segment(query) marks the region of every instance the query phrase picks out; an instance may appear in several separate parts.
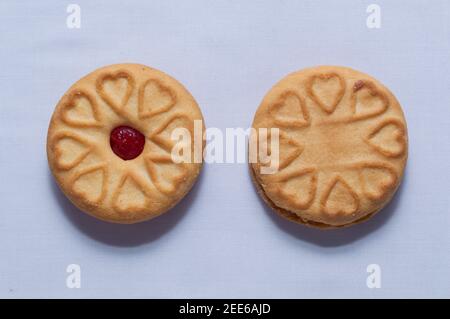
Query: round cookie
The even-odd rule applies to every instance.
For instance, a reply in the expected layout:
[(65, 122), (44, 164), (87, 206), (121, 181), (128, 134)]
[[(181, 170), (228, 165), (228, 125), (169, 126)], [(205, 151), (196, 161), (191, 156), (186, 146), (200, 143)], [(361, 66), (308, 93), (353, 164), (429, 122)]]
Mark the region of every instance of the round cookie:
[[(196, 154), (202, 154), (204, 143), (202, 139), (204, 128), (202, 113), (193, 97), (178, 81), (162, 72), (143, 65), (135, 64), (116, 64), (97, 69), (72, 85), (57, 104), (49, 125), (47, 140), (47, 151), (49, 166), (59, 186), (66, 196), (79, 208), (89, 214), (102, 220), (119, 223), (134, 223), (150, 219), (167, 211), (185, 196), (191, 188), (199, 175), (202, 165), (202, 159)], [(170, 137), (175, 128), (184, 128), (190, 135), (192, 143), (185, 149), (191, 150), (190, 162), (173, 161), (171, 153), (175, 143)], [(200, 127), (200, 143), (193, 141), (195, 128)]]
[[(292, 221), (319, 228), (334, 228), (352, 225), (368, 219), (385, 206), (391, 199), (401, 182), (407, 159), (408, 146), (406, 122), (400, 105), (393, 94), (377, 80), (368, 75), (349, 68), (336, 66), (319, 66), (306, 69), (290, 74), (277, 83), (265, 96), (254, 117), (252, 135), (258, 147), (254, 162), (250, 161), (250, 172), (259, 194), (270, 207), (282, 216)], [(278, 129), (278, 158), (272, 159), (273, 163), (269, 163), (266, 157), (277, 153), (272, 148), (272, 129)], [(266, 169), (272, 165), (278, 169), (272, 171)], [(268, 132), (261, 135), (264, 130)]]

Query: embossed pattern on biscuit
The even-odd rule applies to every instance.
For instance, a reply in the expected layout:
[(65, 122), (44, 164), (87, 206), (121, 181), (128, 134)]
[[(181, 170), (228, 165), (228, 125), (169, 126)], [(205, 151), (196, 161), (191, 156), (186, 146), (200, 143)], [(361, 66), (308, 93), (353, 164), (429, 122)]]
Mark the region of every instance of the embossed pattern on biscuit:
[[(394, 96), (376, 80), (363, 73), (342, 67), (319, 67), (304, 70), (290, 75), (278, 83), (265, 97), (255, 116), (253, 127), (267, 129), (276, 128), (280, 129), (279, 170), (275, 173), (266, 175), (260, 172), (261, 167), (268, 165), (258, 153), (258, 162), (251, 165), (264, 194), (272, 204), (282, 210), (288, 211), (303, 219), (329, 227), (336, 227), (353, 223), (377, 211), (387, 203), (400, 183), (407, 157), (407, 135), (405, 122), (401, 108)], [(258, 143), (258, 147), (264, 148), (270, 147), (270, 143)], [(269, 154), (271, 150), (263, 150)]]
[[(82, 209), (102, 219), (118, 222), (135, 222), (151, 218), (164, 212), (185, 195), (197, 177), (201, 163), (173, 163), (171, 156), (171, 149), (174, 143), (171, 139), (171, 132), (176, 128), (184, 127), (193, 135), (193, 120), (203, 121), (201, 113), (192, 97), (179, 83), (162, 72), (139, 65), (113, 65), (93, 72), (75, 84), (61, 100), (56, 109), (49, 128), (47, 145), (50, 167), (63, 191)], [(135, 128), (143, 134), (146, 140), (142, 154), (131, 160), (124, 161), (113, 153), (109, 143), (110, 133), (116, 126), (127, 125)]]
[(69, 94), (66, 101), (62, 104), (61, 116), (62, 120), (68, 124), (74, 126), (86, 127), (93, 126), (101, 126), (101, 118), (96, 101), (88, 94), (79, 90), (75, 90)]
[(139, 116), (143, 118), (162, 113), (167, 111), (175, 105), (176, 101), (176, 96), (174, 91), (170, 89), (170, 87), (166, 86), (159, 81), (155, 79), (150, 79), (141, 86), (139, 90)]

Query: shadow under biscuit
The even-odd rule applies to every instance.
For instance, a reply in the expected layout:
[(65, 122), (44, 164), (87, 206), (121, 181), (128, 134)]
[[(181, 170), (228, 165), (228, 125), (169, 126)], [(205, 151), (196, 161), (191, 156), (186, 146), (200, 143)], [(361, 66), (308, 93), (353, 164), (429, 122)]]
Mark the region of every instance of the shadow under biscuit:
[[(407, 165), (404, 172), (403, 179), (392, 199), (387, 205), (373, 216), (367, 220), (350, 227), (336, 228), (323, 230), (310, 227), (290, 221), (278, 214), (266, 204), (259, 194), (255, 190), (255, 195), (258, 199), (262, 209), (279, 228), (296, 238), (319, 246), (328, 247), (337, 247), (349, 244), (366, 236), (383, 226), (392, 216), (397, 209), (399, 202), (401, 201), (403, 190), (405, 186), (408, 173)], [(251, 172), (248, 175), (251, 180)]]
[(156, 240), (172, 229), (184, 216), (197, 195), (198, 190), (201, 186), (206, 165), (204, 166), (191, 190), (171, 209), (167, 212), (151, 220), (134, 224), (117, 224), (99, 220), (82, 211), (72, 204), (59, 188), (49, 170), (48, 179), (50, 186), (61, 209), (70, 222), (80, 231), (89, 237), (103, 243), (113, 246), (129, 247), (142, 245)]

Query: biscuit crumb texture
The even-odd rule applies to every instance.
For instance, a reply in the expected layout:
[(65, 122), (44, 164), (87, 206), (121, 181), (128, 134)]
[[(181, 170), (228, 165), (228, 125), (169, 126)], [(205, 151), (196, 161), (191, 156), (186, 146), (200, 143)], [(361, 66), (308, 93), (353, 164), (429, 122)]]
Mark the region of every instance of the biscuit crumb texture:
[[(366, 74), (345, 67), (331, 66), (320, 66), (302, 70), (289, 75), (276, 84), (266, 95), (256, 113), (252, 125), (255, 129), (266, 128), (279, 128), (279, 170), (272, 174), (263, 174), (261, 169), (266, 161), (259, 160), (255, 163), (250, 163), (252, 176), (259, 193), (268, 205), (284, 217), (296, 222), (319, 228), (332, 228), (352, 225), (368, 219), (388, 203), (400, 184), (407, 160), (408, 142), (406, 123), (401, 107), (393, 94), (377, 80)], [(271, 140), (269, 134), (269, 141), (263, 142), (258, 140), (258, 148), (265, 147), (270, 155)]]
[[(49, 166), (58, 184), (67, 197), (79, 208), (89, 214), (103, 220), (119, 223), (134, 223), (150, 219), (167, 211), (186, 195), (198, 176), (203, 163), (173, 163), (171, 159), (171, 150), (174, 144), (170, 137), (174, 128), (185, 128), (193, 134), (194, 119), (203, 121), (202, 114), (196, 102), (189, 92), (176, 80), (162, 72), (143, 65), (135, 64), (115, 64), (98, 69), (79, 80), (66, 92), (57, 105), (49, 125), (47, 141), (47, 151)], [(138, 157), (126, 161), (115, 155), (109, 144), (110, 134), (113, 129), (122, 125), (130, 126), (141, 132), (145, 137), (144, 151)]]

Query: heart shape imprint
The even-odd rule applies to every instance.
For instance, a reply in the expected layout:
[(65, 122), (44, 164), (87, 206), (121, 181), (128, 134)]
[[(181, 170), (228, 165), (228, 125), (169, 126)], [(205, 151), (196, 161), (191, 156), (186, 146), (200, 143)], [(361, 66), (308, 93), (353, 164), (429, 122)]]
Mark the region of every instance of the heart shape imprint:
[(116, 189), (112, 195), (112, 204), (114, 209), (118, 212), (124, 216), (130, 216), (130, 213), (138, 213), (144, 211), (146, 208), (150, 199), (148, 189), (144, 180), (130, 172), (124, 174), (120, 180)]
[(153, 79), (150, 79), (141, 86), (139, 90), (139, 97), (138, 112), (140, 118), (144, 118), (168, 111), (175, 105), (177, 100), (175, 92), (167, 86), (164, 85), (158, 81)]
[(88, 141), (72, 133), (68, 132), (62, 132), (55, 136), (52, 145), (54, 145), (54, 150), (56, 167), (63, 170), (70, 170), (76, 166), (91, 152), (92, 148)]
[(346, 85), (344, 79), (336, 73), (327, 73), (325, 74), (320, 74), (314, 75), (308, 80), (307, 85), (307, 89), (308, 93), (311, 98), (321, 109), (330, 114), (334, 112), (337, 106), (343, 97), (345, 93)]
[(387, 164), (383, 163), (366, 163), (362, 165), (360, 171), (360, 175), (361, 183), (364, 195), (373, 200), (378, 200), (383, 199), (386, 194), (394, 188), (398, 180), (398, 176), (396, 172), (392, 167)]
[(307, 168), (283, 174), (268, 176), (269, 183), (267, 183), (267, 191), (276, 192), (287, 201), (284, 203), (292, 209), (306, 209), (310, 207), (315, 199), (317, 188), (317, 172), (315, 168)]
[(378, 124), (378, 125), (371, 131), (366, 139), (367, 143), (371, 146), (377, 151), (387, 157), (393, 158), (402, 156), (406, 151), (407, 144), (406, 139), (406, 131), (403, 123), (396, 119), (388, 119)]
[(72, 189), (74, 193), (82, 197), (92, 204), (96, 204), (102, 201), (106, 194), (107, 176), (107, 169), (105, 163), (102, 163), (83, 169), (76, 174), (72, 180)]
[(354, 213), (358, 210), (360, 201), (358, 196), (348, 183), (340, 176), (336, 176), (332, 181), (323, 195), (321, 201), (321, 207), (323, 212), (330, 216), (344, 215), (349, 215)]
[[(276, 167), (277, 170), (282, 170), (291, 164), (302, 152), (304, 148), (302, 145), (290, 137), (282, 131), (278, 131), (278, 141), (272, 137), (272, 133), (270, 129), (265, 135), (263, 131), (258, 132), (258, 162), (262, 166), (267, 166)], [(278, 149), (273, 149), (273, 147), (278, 147)], [(276, 163), (272, 162), (276, 160)]]
[(171, 153), (175, 144), (171, 137), (172, 133), (175, 129), (183, 129), (185, 133), (190, 136), (185, 136), (190, 139), (191, 149), (196, 141), (193, 141), (194, 135), (194, 126), (193, 121), (188, 118), (187, 116), (180, 113), (181, 114), (174, 114), (166, 120), (150, 134), (149, 139), (165, 150), (169, 153)]
[(69, 94), (66, 101), (63, 104), (61, 112), (61, 117), (64, 122), (69, 125), (80, 127), (96, 127), (101, 126), (100, 116), (97, 103), (88, 93), (78, 90)]
[(148, 172), (156, 188), (161, 192), (167, 195), (172, 195), (178, 189), (178, 185), (187, 177), (187, 171), (184, 163), (175, 163), (172, 159), (170, 155), (148, 154), (145, 158)]
[(123, 109), (127, 103), (133, 91), (135, 84), (133, 77), (125, 71), (118, 71), (114, 73), (107, 73), (102, 75), (97, 79), (96, 86), (97, 91), (104, 101), (112, 107), (114, 111), (120, 114), (123, 113)]
[(303, 100), (296, 93), (292, 91), (288, 91), (281, 94), (277, 102), (269, 106), (269, 114), (274, 118), (275, 124), (279, 126), (290, 127), (302, 127), (306, 126), (310, 124), (310, 120), (308, 111)]
[(356, 81), (353, 87), (353, 91), (351, 97), (351, 106), (352, 116), (351, 120), (353, 121), (370, 118), (379, 115), (383, 113), (388, 109), (389, 101), (386, 95), (373, 84), (372, 82), (360, 80)]

